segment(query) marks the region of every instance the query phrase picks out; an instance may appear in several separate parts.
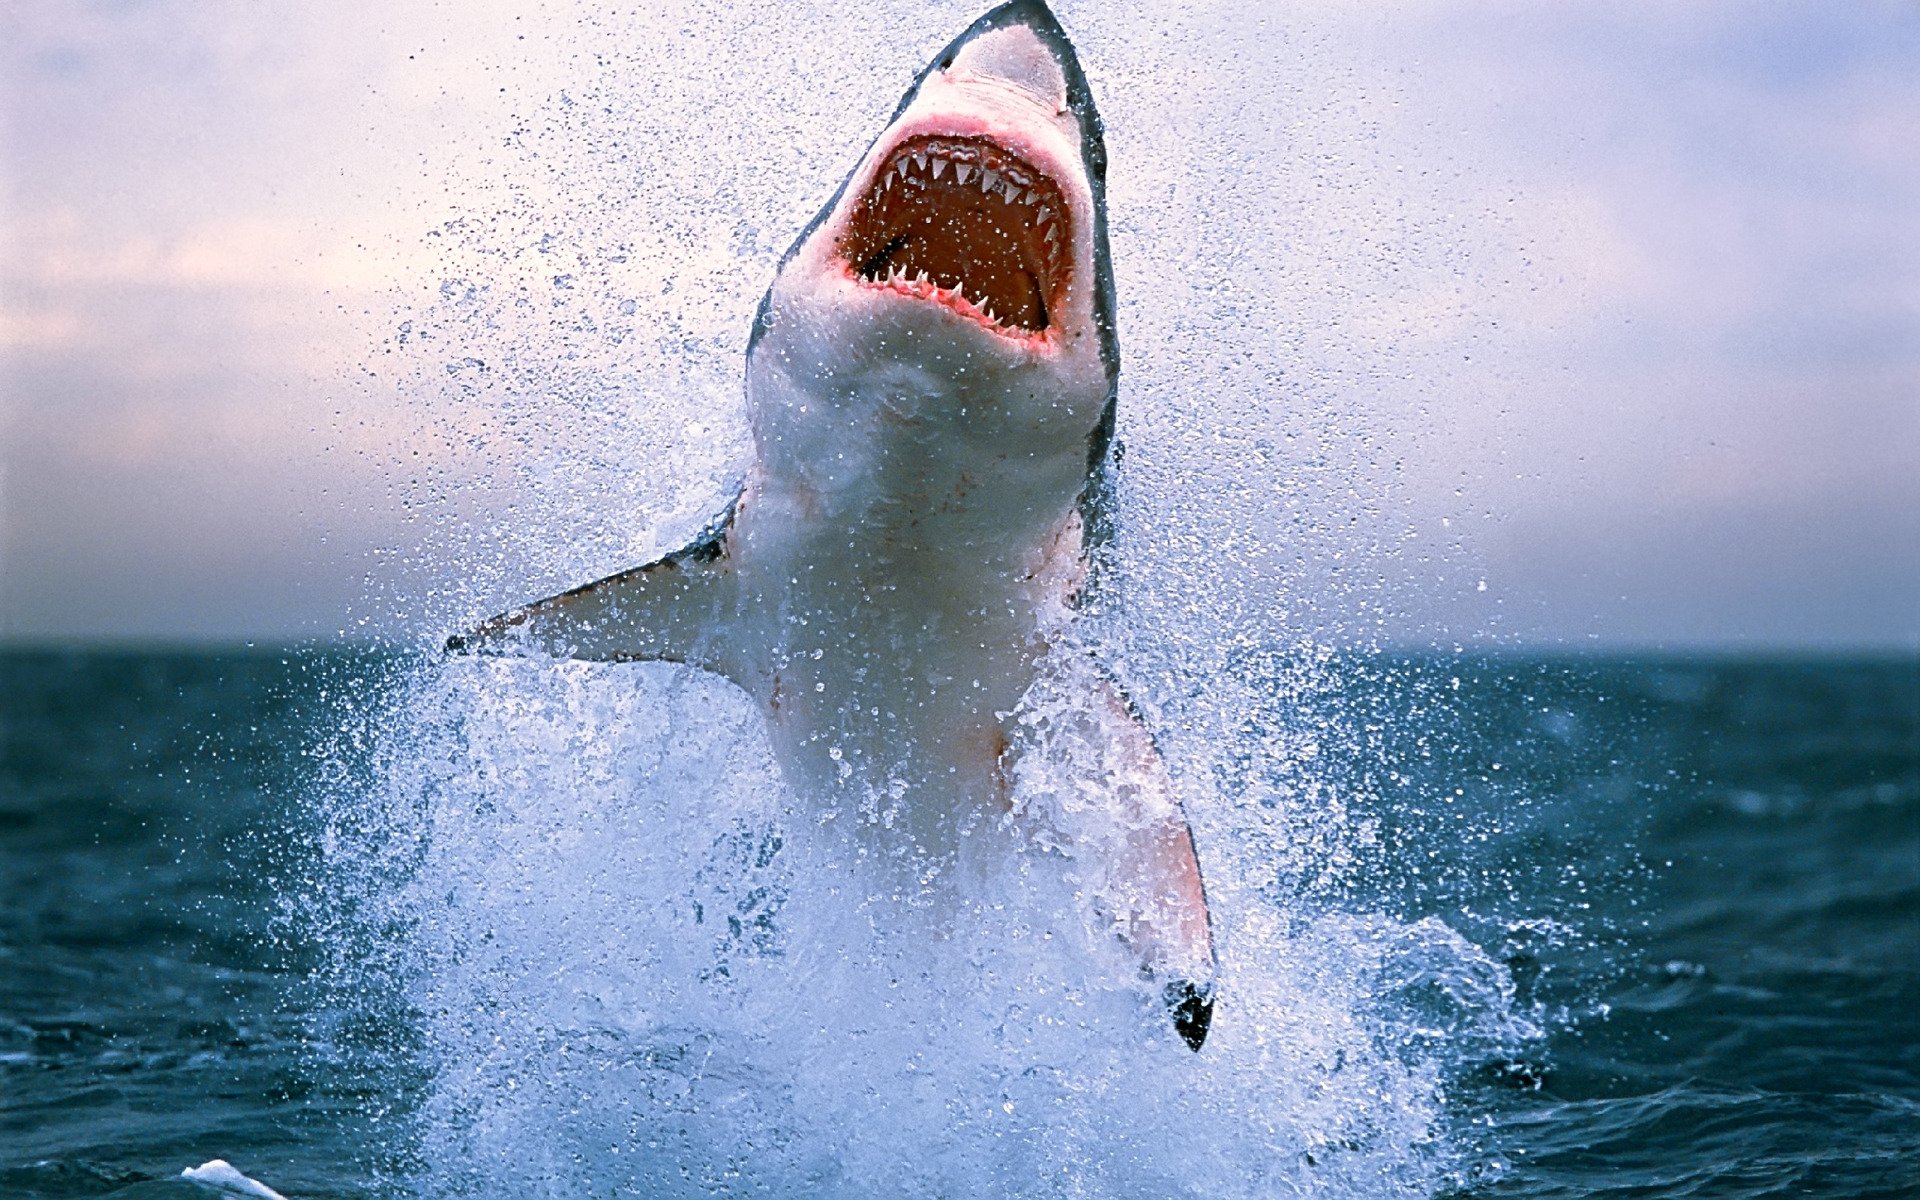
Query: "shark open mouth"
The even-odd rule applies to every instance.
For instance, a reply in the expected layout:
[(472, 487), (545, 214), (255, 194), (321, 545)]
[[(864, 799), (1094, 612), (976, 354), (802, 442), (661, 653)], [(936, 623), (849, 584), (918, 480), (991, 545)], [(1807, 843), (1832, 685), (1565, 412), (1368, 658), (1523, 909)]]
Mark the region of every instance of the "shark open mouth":
[(1050, 324), (1050, 312), (1063, 304), (1069, 273), (1070, 232), (1067, 209), (1057, 184), (1029, 163), (993, 142), (977, 138), (917, 137), (895, 147), (854, 210), (839, 248), (850, 268), (865, 282), (940, 302), (1004, 331), (1044, 332)]

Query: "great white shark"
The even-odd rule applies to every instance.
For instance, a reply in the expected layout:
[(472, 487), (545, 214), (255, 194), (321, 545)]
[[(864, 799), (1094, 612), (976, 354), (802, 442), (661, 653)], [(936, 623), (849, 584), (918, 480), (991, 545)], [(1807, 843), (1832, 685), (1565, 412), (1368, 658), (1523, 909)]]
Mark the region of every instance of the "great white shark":
[[(744, 378), (755, 459), (737, 496), (689, 546), (656, 561), (492, 618), (448, 643), (449, 650), (692, 664), (731, 679), (759, 701), (783, 778), (802, 797), (863, 797), (873, 823), (919, 861), (940, 863), (982, 822), (1047, 822), (1046, 841), (1069, 858), (1098, 915), (1133, 952), (1187, 1044), (1199, 1051), (1213, 1017), (1216, 965), (1206, 898), (1190, 827), (1166, 764), (1128, 697), (1074, 639), (1073, 620), (1107, 529), (1119, 358), (1106, 212), (1104, 134), (1087, 81), (1063, 29), (1041, 0), (1014, 0), (988, 12), (933, 58), (842, 186), (787, 252), (753, 322)], [(1066, 735), (1082, 763), (1071, 820), (1030, 810), (1014, 786), (1033, 741), (1020, 716), (1041, 692), (1069, 701)]]

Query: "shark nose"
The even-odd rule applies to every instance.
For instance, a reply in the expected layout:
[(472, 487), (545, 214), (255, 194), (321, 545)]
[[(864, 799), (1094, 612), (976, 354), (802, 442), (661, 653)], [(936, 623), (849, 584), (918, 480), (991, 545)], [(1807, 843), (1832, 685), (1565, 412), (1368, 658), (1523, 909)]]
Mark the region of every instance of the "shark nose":
[(1065, 72), (1043, 31), (1058, 31), (1058, 26), (1044, 4), (1023, 2), (1006, 5), (994, 16), (1002, 16), (1008, 22), (973, 37), (955, 56), (948, 71), (954, 77), (990, 80), (1015, 86), (1057, 112), (1067, 108), (1067, 81)]

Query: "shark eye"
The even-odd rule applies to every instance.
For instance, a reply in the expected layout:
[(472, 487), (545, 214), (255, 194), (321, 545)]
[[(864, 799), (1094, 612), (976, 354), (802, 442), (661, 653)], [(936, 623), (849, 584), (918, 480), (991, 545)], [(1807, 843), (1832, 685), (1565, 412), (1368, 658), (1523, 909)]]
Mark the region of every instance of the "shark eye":
[(893, 150), (854, 210), (839, 248), (849, 267), (869, 284), (913, 290), (932, 285), (1009, 330), (1044, 331), (1063, 300), (1070, 272), (1068, 213), (1059, 186), (1029, 163), (987, 139), (912, 138)]

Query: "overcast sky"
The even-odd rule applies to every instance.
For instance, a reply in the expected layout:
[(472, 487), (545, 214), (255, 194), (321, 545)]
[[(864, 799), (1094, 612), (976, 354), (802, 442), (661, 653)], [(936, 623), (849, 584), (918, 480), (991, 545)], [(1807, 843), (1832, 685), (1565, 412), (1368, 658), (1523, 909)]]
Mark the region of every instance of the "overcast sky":
[[(1920, 636), (1920, 4), (1295, 4), (1061, 5), (1110, 128), (1133, 550), (1143, 567), (1195, 568), (1195, 530), (1233, 547), (1218, 569), (1271, 590), (1288, 618), (1331, 637), (1615, 647), (1916, 648)], [(491, 604), (632, 563), (695, 524), (742, 453), (737, 368), (749, 315), (780, 250), (833, 189), (925, 58), (975, 15), (975, 5), (658, 4), (616, 14), (568, 4), (111, 2), (12, 6), (0, 19), (0, 397), (0, 636), (24, 640), (424, 637)]]

